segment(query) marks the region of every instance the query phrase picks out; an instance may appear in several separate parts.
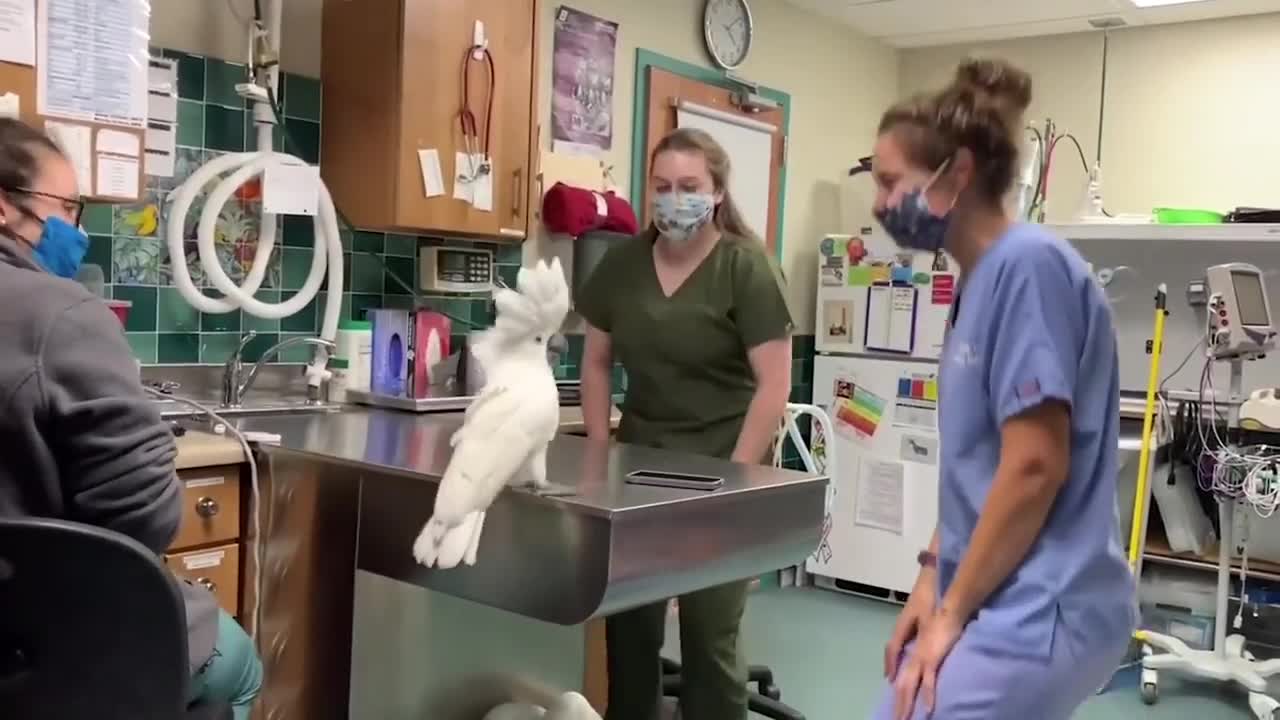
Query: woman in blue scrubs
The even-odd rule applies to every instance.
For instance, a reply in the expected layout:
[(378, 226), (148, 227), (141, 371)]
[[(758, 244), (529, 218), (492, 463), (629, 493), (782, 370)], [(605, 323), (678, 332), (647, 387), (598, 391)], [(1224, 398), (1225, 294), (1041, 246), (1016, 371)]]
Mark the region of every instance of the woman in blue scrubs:
[(1001, 61), (971, 61), (962, 65), (949, 88), (893, 106), (882, 118), (872, 164), (878, 190), (874, 212), (896, 244), (915, 251), (948, 253), (960, 264), (962, 280), (940, 366), (940, 479), (938, 524), (930, 547), (920, 553), (921, 573), (884, 653), (889, 685), (876, 720), (1064, 720), (1106, 681), (1123, 657), (1136, 621), (1133, 579), (1117, 541), (1114, 510), (1119, 388), (1117, 350), (1109, 305), (1078, 253), (1067, 243), (1038, 226), (1015, 223), (1003, 207), (1018, 166), (1018, 142), (1032, 91), (1029, 75)]

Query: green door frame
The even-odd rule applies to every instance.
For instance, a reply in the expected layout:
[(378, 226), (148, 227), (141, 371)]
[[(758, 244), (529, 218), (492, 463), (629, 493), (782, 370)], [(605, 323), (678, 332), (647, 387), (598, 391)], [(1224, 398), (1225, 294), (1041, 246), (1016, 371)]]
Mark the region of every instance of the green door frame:
[[(632, 206), (638, 209), (642, 207), (647, 176), (648, 101), (649, 93), (648, 70), (653, 67), (726, 90), (733, 90), (741, 87), (717, 71), (665, 56), (640, 47), (637, 51), (634, 89), (630, 197)], [(787, 165), (785, 161), (781, 167), (778, 196), (775, 200), (778, 204), (775, 251), (779, 261), (783, 258), (785, 200), (787, 180)], [(760, 87), (757, 91), (759, 95), (779, 103), (783, 112), (782, 132), (789, 137), (791, 99), (790, 94), (770, 88)], [(637, 211), (642, 217), (644, 211)]]

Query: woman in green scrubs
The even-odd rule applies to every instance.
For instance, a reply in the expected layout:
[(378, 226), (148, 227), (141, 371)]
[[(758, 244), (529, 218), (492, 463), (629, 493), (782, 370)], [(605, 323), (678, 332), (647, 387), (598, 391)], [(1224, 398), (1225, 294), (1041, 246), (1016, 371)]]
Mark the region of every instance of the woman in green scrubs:
[[(761, 239), (747, 227), (729, 194), (729, 157), (710, 135), (700, 130), (680, 129), (663, 138), (649, 160), (653, 226), (612, 248), (599, 263), (576, 306), (588, 324), (582, 372), (583, 409), (589, 437), (603, 442), (609, 438), (610, 378), (614, 360), (620, 361), (629, 379), (618, 438), (622, 442), (758, 464), (767, 458), (790, 392), (792, 321), (780, 272)], [(748, 677), (738, 635), (749, 583), (745, 580), (679, 597), (683, 689), (680, 705), (684, 720), (746, 720)], [(665, 602), (620, 613), (607, 620), (609, 689), (608, 720), (654, 720), (660, 700), (660, 653), (665, 636)]]

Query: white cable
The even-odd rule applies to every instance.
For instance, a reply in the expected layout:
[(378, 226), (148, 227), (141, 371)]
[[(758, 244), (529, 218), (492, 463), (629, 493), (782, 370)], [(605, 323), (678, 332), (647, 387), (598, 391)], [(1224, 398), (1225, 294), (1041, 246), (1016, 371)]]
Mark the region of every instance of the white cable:
[[(1213, 465), (1206, 482), (1202, 467), (1196, 468), (1200, 487), (1220, 497), (1220, 502), (1243, 502), (1262, 518), (1270, 518), (1280, 506), (1280, 484), (1277, 480), (1277, 465), (1280, 461), (1280, 449), (1262, 444), (1235, 449), (1221, 435), (1217, 424), (1221, 414), (1217, 406), (1217, 395), (1214, 387), (1212, 345), (1206, 335), (1206, 360), (1202, 369), (1199, 396), (1201, 410), (1196, 417), (1197, 432), (1201, 445), (1201, 462), (1209, 461)], [(1207, 420), (1203, 411), (1206, 400), (1209, 410)], [(1228, 402), (1236, 402), (1237, 398), (1230, 398)]]
[(252, 448), (242, 432), (212, 409), (192, 399), (162, 392), (153, 388), (144, 386), (145, 391), (164, 400), (174, 401), (190, 406), (208, 417), (216, 424), (220, 425), (238, 441), (245, 456), (249, 469), (252, 507), (250, 511), (254, 546), (253, 550), (254, 564), (254, 572), (252, 580), (255, 601), (250, 632), (256, 650), (261, 653), (259, 633), (261, 610), (265, 602), (262, 582), (265, 539), (262, 534), (260, 509), (261, 510), (259, 477), (257, 464)]

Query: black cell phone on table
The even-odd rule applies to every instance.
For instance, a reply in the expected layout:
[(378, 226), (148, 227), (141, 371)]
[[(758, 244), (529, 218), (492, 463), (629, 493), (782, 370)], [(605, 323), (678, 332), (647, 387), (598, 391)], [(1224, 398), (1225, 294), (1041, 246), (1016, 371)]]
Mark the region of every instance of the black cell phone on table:
[(703, 491), (712, 491), (724, 485), (724, 478), (715, 476), (644, 469), (633, 471), (626, 476), (626, 482), (633, 484)]

